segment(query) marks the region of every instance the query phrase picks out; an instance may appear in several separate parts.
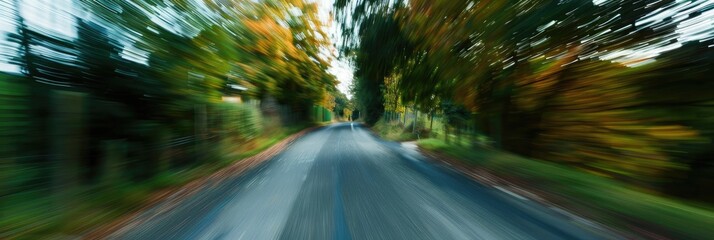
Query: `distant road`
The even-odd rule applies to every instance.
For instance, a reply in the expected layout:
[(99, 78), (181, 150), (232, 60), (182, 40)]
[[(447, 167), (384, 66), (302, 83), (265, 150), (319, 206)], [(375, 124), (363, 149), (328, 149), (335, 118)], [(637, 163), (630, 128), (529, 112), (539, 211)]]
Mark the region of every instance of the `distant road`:
[(157, 216), (114, 237), (121, 239), (307, 239), (313, 240), (328, 239), (592, 239), (602, 238), (561, 214), (523, 198), (481, 185), (445, 167), (426, 161), (416, 151), (403, 147), (398, 143), (383, 141), (358, 124), (340, 123), (317, 130), (299, 139), (283, 152), (259, 167), (239, 177), (227, 181), (214, 188), (207, 188), (187, 199), (171, 211)]

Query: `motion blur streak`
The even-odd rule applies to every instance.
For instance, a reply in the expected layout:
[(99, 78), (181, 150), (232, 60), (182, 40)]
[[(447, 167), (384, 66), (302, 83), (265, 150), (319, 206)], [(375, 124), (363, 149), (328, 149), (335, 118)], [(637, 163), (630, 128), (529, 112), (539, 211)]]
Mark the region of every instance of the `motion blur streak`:
[(497, 190), (476, 184), (454, 172), (422, 160), (418, 154), (391, 142), (382, 142), (360, 126), (350, 127), (349, 122), (330, 126), (303, 137), (272, 161), (245, 175), (231, 180), (216, 188), (205, 190), (174, 211), (160, 215), (129, 231), (115, 237), (119, 239), (591, 239), (604, 238), (579, 227), (560, 214), (528, 201), (513, 199)]
[(111, 237), (133, 239), (543, 239), (642, 238), (711, 239), (714, 234), (714, 49), (714, 0), (0, 0), (0, 239), (66, 239)]
[(316, 2), (299, 0), (242, 1), (202, 0), (168, 1), (118, 0), (0, 0), (0, 176), (0, 238), (72, 238), (134, 211), (152, 198), (157, 190), (181, 185), (262, 150), (289, 134), (315, 123), (350, 117), (346, 96), (336, 89), (337, 80), (328, 71), (333, 56), (322, 11)]
[[(460, 158), (474, 166), (531, 180), (535, 178), (546, 182), (539, 185), (551, 190), (578, 192), (579, 196), (567, 196), (621, 215), (606, 221), (629, 221), (622, 216), (649, 223), (648, 231), (658, 228), (669, 234), (685, 238), (711, 238), (714, 232), (698, 230), (714, 225), (714, 213), (709, 210), (714, 197), (714, 144), (714, 2), (705, 0), (682, 1), (678, 0), (526, 0), (518, 1), (484, 0), (336, 0), (336, 18), (344, 30), (341, 37), (343, 54), (353, 60), (356, 68), (353, 92), (355, 101), (365, 122), (378, 127), (384, 135), (399, 139), (432, 138), (423, 144)], [(473, 146), (471, 152), (484, 146), (505, 150), (527, 157), (520, 166), (541, 164), (539, 169), (510, 172), (491, 168), (488, 157), (460, 149), (459, 145)], [(604, 191), (621, 184), (652, 200), (627, 203), (627, 199), (638, 199), (635, 195)], [(616, 201), (587, 200), (598, 195), (618, 196)], [(564, 179), (575, 181), (571, 185), (583, 184), (580, 190), (560, 184)], [(426, 121), (418, 120), (420, 116), (430, 115)], [(598, 175), (600, 180), (584, 181)]]

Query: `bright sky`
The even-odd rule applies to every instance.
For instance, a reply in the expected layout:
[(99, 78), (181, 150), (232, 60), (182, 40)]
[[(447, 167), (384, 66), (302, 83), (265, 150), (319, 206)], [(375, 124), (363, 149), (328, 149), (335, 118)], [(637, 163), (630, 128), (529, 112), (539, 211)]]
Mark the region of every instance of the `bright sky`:
[[(332, 56), (335, 57), (332, 62), (329, 72), (336, 76), (336, 77), (339, 82), (338, 89), (351, 99), (351, 94), (349, 90), (349, 87), (353, 79), (353, 69), (348, 62), (343, 59), (337, 59), (335, 58), (339, 55), (336, 49), (330, 49), (332, 52)], [(341, 33), (337, 23), (330, 17), (330, 13), (332, 12), (334, 0), (315, 0), (320, 6), (320, 17), (329, 27), (326, 31), (334, 42)]]

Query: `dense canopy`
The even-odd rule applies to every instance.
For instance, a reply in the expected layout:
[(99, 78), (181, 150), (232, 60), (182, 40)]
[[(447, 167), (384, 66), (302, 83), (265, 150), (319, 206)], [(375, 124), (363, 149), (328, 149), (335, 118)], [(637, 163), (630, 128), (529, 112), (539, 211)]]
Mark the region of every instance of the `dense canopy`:
[[(343, 0), (336, 3), (343, 32), (343, 54), (351, 58), (356, 67), (355, 98), (368, 123), (375, 123), (385, 114), (403, 111), (403, 106), (415, 106), (425, 112), (455, 114), (453, 107), (462, 108), (470, 114), (463, 119), (500, 147), (525, 155), (565, 163), (596, 173), (647, 186), (661, 186), (673, 183), (687, 188), (690, 194), (703, 195), (704, 184), (711, 184), (714, 129), (711, 114), (714, 110), (712, 90), (714, 29), (708, 20), (714, 6), (708, 1), (555, 1), (419, 0), (401, 1)], [(466, 124), (450, 120), (455, 125)]]

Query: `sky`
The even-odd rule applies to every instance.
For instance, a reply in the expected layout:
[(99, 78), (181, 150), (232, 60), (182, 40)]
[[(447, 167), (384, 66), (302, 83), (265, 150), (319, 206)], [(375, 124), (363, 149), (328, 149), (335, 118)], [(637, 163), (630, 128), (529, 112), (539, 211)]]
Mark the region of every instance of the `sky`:
[[(335, 76), (339, 82), (338, 89), (346, 95), (350, 99), (352, 98), (349, 88), (353, 80), (353, 73), (354, 71), (349, 62), (344, 59), (335, 58), (338, 56), (337, 49), (330, 49), (335, 59), (333, 59), (329, 72)], [(333, 9), (333, 4), (334, 0), (315, 0), (319, 5), (320, 12), (319, 13), (322, 20), (328, 26), (327, 32), (332, 39), (332, 43), (341, 33), (338, 25), (330, 15)]]
[[(692, 1), (678, 0), (676, 6), (665, 9), (661, 9), (638, 21), (636, 25), (643, 26), (654, 24), (666, 18), (671, 18), (678, 21), (676, 33), (670, 37), (680, 40), (674, 44), (664, 41), (658, 44), (646, 44), (610, 52), (599, 58), (621, 62), (627, 62), (640, 59), (651, 59), (664, 51), (679, 47), (681, 42), (703, 40), (714, 38), (714, 0), (702, 0)], [(77, 0), (22, 0), (21, 5), (21, 13), (26, 20), (28, 25), (51, 33), (69, 38), (77, 37), (74, 24), (67, 24), (74, 21), (74, 16), (80, 13), (74, 7)], [(16, 52), (16, 44), (10, 43), (4, 39), (8, 32), (14, 31), (14, 0), (0, 0), (0, 71), (13, 72), (19, 72), (17, 65), (8, 64), (7, 60)], [(336, 76), (339, 82), (338, 89), (351, 98), (349, 87), (353, 80), (353, 68), (347, 60), (337, 58), (338, 54), (337, 49), (331, 48), (324, 51), (334, 57), (329, 72)], [(327, 32), (331, 39), (338, 39), (341, 33), (337, 23), (329, 16), (333, 9), (333, 0), (306, 0), (319, 3), (320, 17), (328, 27)], [(702, 11), (700, 15), (691, 19), (684, 20), (692, 11)], [(594, 4), (601, 4), (608, 0), (594, 0)], [(645, 64), (652, 61), (636, 61), (638, 65)], [(132, 54), (122, 54), (125, 58), (130, 59)], [(131, 44), (126, 50), (131, 53)]]
[[(78, 13), (73, 7), (73, 0), (26, 0), (20, 2), (20, 13), (24, 18), (27, 25), (56, 36), (60, 36), (71, 39), (76, 37), (76, 27), (74, 23), (74, 17)], [(14, 0), (0, 0), (0, 71), (13, 72), (19, 72), (19, 67), (6, 62), (8, 57), (17, 53), (17, 44), (6, 41), (6, 34), (15, 31), (15, 5)]]

